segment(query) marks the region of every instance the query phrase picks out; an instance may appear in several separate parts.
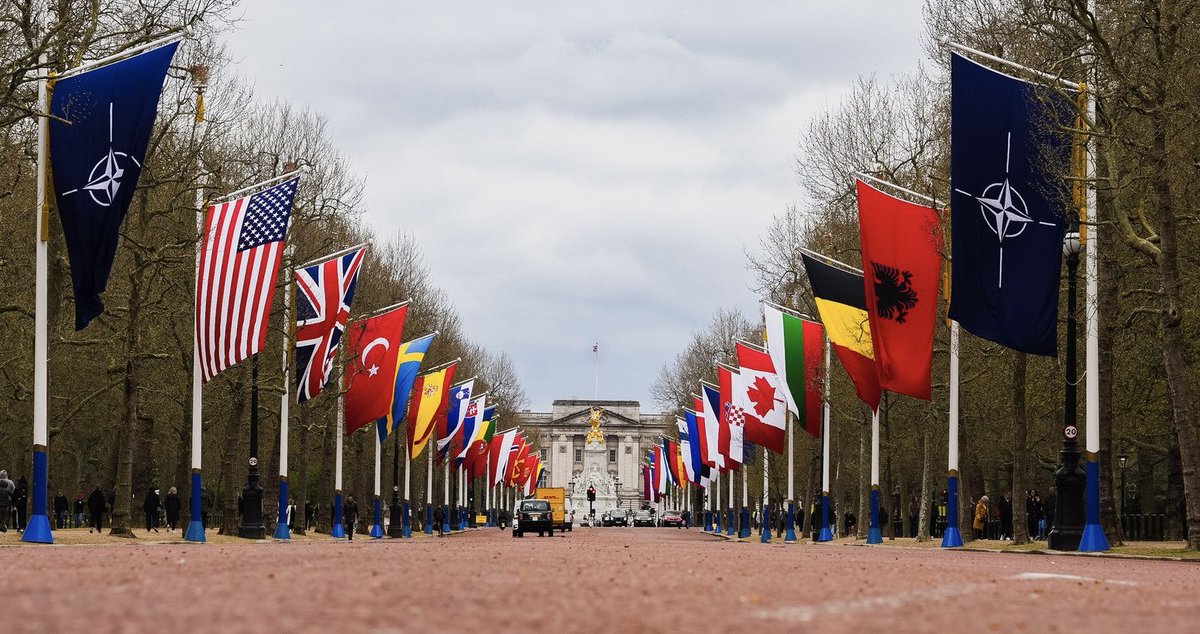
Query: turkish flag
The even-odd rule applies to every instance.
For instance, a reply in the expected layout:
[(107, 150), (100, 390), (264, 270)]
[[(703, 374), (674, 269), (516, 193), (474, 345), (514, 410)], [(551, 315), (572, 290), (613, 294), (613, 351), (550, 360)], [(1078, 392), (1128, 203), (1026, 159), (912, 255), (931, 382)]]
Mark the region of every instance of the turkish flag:
[(858, 181), (857, 188), (866, 306), (880, 386), (887, 390), (925, 400), (930, 400), (932, 349), (936, 316), (942, 245), (942, 235), (937, 213), (934, 209), (895, 198)]
[(346, 434), (349, 434), (367, 424), (387, 416), (390, 412), (394, 387), (397, 359), (407, 309), (406, 305), (384, 313), (353, 323), (348, 326), (348, 358), (345, 366), (343, 382), (345, 386), (344, 405)]

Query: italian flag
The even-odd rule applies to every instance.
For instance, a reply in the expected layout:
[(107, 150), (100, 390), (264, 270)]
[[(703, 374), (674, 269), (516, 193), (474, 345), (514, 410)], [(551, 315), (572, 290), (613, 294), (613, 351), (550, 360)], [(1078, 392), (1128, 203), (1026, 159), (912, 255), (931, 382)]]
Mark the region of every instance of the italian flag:
[(767, 348), (776, 372), (785, 388), (784, 392), (788, 408), (798, 419), (806, 432), (815, 437), (819, 437), (820, 425), (821, 392), (823, 379), (822, 354), (824, 330), (819, 323), (808, 321), (787, 313), (776, 305), (764, 302), (763, 307), (767, 338)]

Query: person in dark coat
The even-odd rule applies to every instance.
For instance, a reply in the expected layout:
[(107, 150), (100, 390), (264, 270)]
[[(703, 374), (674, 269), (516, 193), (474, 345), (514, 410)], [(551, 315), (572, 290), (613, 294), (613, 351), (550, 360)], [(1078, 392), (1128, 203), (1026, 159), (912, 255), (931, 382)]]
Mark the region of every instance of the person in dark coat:
[(99, 486), (96, 486), (88, 498), (87, 502), (90, 524), (89, 533), (93, 532), (100, 533), (102, 528), (102, 523), (107, 507), (106, 499)]
[(1000, 500), (999, 505), (1001, 540), (1011, 540), (1013, 535), (1013, 509), (1011, 497), (1010, 493), (1005, 493)]
[(83, 520), (86, 509), (86, 503), (83, 492), (79, 490), (73, 504), (74, 528), (79, 528), (83, 526)]
[(354, 532), (354, 528), (358, 515), (358, 506), (352, 495), (349, 495), (343, 507), (343, 521), (347, 538), (352, 541)]
[(145, 525), (147, 531), (159, 532), (157, 526), (159, 509), (161, 505), (161, 500), (157, 489), (149, 488), (144, 499), (143, 508), (145, 516)]
[(68, 500), (60, 490), (53, 500), (53, 506), (55, 514), (56, 524), (56, 529), (60, 530), (67, 527), (67, 522)]
[(306, 500), (304, 507), (305, 517), (305, 523), (304, 527), (305, 531), (311, 530), (314, 523), (316, 515), (316, 508), (310, 500)]
[(0, 469), (0, 533), (6, 533), (8, 529), (7, 525), (10, 519), (12, 513), (13, 495), (15, 491), (15, 484), (8, 478), (7, 471)]
[(443, 529), (445, 517), (445, 511), (443, 506), (437, 506), (433, 513), (433, 518), (436, 530), (438, 531), (439, 535), (443, 535), (444, 533)]
[(27, 479), (22, 475), (17, 482), (13, 496), (13, 504), (16, 510), (17, 518), (17, 522), (16, 527), (19, 532), (25, 529), (27, 521), (29, 488)]
[(173, 532), (176, 528), (179, 522), (181, 507), (181, 501), (176, 487), (171, 487), (168, 492), (163, 504), (166, 516), (166, 521), (168, 532)]

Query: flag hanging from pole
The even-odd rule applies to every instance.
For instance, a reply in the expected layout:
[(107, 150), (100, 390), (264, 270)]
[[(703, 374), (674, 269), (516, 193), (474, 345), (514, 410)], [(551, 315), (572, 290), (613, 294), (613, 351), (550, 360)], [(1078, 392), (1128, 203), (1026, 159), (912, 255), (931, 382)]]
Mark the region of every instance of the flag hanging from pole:
[(951, 183), (952, 287), (949, 317), (977, 336), (1026, 353), (1055, 356), (1063, 237), (1070, 206), (1066, 177), (1071, 174), (1069, 136), (1061, 131), (1073, 127), (1073, 109), (1055, 92), (991, 70), (955, 53), (951, 57)]
[(399, 421), (404, 419), (411, 393), (412, 386), (419, 371), (420, 365), (436, 333), (435, 333), (401, 344), (396, 357), (396, 367), (391, 371), (394, 378), (391, 402), (387, 414), (376, 427), (382, 444), (394, 430)]
[(414, 381), (413, 392), (415, 396), (408, 410), (407, 424), (407, 446), (410, 458), (415, 459), (421, 452), (433, 433), (436, 419), (444, 415), (448, 404), (449, 390), (457, 364), (456, 360), (443, 368), (420, 376)]
[(931, 394), (931, 367), (942, 245), (938, 215), (934, 209), (895, 198), (858, 181), (856, 185), (859, 211), (860, 239), (864, 274), (866, 306), (881, 389), (929, 401)]
[(822, 351), (824, 330), (821, 324), (790, 315), (773, 304), (764, 303), (763, 307), (767, 338), (767, 346), (773, 366), (780, 379), (788, 406), (806, 433), (819, 438), (823, 376), (823, 358)]
[(858, 397), (873, 410), (877, 410), (881, 396), (881, 389), (875, 362), (869, 321), (866, 311), (863, 276), (825, 263), (807, 255), (801, 254), (817, 307), (833, 349), (855, 386)]
[(75, 330), (81, 330), (104, 311), (100, 295), (105, 291), (118, 244), (120, 226), (137, 187), (154, 122), (166, 74), (178, 45), (177, 41), (115, 62), (55, 81), (50, 103), (49, 150), (54, 193), (67, 248), (75, 301)]
[[(687, 420), (682, 418), (677, 418), (676, 422), (679, 438), (679, 452), (683, 467), (684, 479), (689, 482), (698, 483), (697, 472), (693, 458), (693, 449), (691, 439), (691, 428)], [(692, 417), (694, 421), (694, 411)]]
[(727, 470), (726, 458), (720, 447), (720, 440), (722, 423), (720, 414), (723, 410), (721, 405), (719, 388), (705, 383), (701, 383), (702, 401), (702, 413), (708, 451), (708, 465), (721, 471)]
[(734, 398), (734, 385), (737, 380), (736, 371), (724, 365), (718, 365), (717, 368), (720, 403), (718, 414), (720, 421), (719, 447), (726, 460), (726, 470), (738, 470), (743, 462), (745, 420), (740, 407), (735, 407)]
[(220, 372), (259, 351), (265, 342), (268, 320), (298, 178), (294, 178), (253, 194), (211, 206), (208, 211), (196, 283), (195, 341), (204, 382), (208, 382)]
[(348, 344), (346, 361), (342, 383), (345, 388), (343, 403), (346, 433), (350, 434), (365, 425), (388, 415), (394, 390), (394, 372), (408, 306), (402, 305), (384, 313), (351, 323), (348, 327)]
[(734, 376), (734, 396), (733, 409), (744, 422), (745, 442), (759, 445), (778, 453), (784, 452), (787, 407), (782, 382), (776, 373), (771, 358), (767, 352), (740, 341), (735, 343), (735, 348), (739, 370)]
[(329, 380), (340, 341), (348, 318), (358, 276), (365, 254), (365, 248), (360, 248), (317, 264), (296, 270), (294, 274), (297, 288), (296, 313), (297, 318), (295, 343), (297, 398), (298, 402), (304, 402), (320, 393)]
[(446, 458), (458, 439), (467, 413), (474, 385), (474, 377), (450, 389), (445, 416), (437, 417), (437, 457), (439, 462)]

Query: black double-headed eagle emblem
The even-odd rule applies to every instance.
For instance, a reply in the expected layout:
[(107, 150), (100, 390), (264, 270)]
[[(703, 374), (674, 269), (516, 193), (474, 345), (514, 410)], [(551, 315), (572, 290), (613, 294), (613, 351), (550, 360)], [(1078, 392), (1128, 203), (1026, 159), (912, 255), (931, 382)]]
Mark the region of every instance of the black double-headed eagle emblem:
[(903, 271), (897, 268), (875, 262), (871, 262), (874, 272), (874, 281), (876, 308), (877, 315), (882, 318), (893, 320), (901, 324), (905, 323), (909, 311), (918, 304), (918, 296), (912, 285), (912, 275), (910, 271)]

